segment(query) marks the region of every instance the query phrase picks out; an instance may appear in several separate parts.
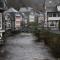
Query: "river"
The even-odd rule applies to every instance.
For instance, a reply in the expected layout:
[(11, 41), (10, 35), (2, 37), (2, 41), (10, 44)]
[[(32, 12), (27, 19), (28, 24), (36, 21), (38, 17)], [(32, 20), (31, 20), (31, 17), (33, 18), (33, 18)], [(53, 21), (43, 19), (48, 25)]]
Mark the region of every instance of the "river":
[(45, 42), (42, 42), (38, 43), (34, 42), (34, 36), (33, 38), (32, 34), (22, 33), (20, 34), (18, 34), (14, 36), (12, 36), (8, 38), (7, 37), (7, 41), (5, 45), (5, 47), (4, 45), (1, 49), (0, 47), (0, 60), (55, 60), (55, 59), (50, 52), (50, 49), (43, 43)]

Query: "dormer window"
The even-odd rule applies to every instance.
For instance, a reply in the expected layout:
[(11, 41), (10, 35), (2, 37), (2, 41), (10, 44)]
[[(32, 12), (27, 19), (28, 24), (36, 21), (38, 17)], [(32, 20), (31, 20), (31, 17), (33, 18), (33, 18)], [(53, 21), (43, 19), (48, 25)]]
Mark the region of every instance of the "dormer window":
[(53, 17), (56, 17), (56, 13), (53, 13)]

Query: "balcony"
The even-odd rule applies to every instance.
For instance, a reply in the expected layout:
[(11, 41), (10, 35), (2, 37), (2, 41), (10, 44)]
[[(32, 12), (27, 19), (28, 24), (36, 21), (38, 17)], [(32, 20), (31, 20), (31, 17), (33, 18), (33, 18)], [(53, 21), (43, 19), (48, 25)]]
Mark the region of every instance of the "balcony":
[(60, 20), (60, 17), (48, 17), (48, 21), (49, 19), (50, 21), (52, 20), (56, 21), (54, 20)]

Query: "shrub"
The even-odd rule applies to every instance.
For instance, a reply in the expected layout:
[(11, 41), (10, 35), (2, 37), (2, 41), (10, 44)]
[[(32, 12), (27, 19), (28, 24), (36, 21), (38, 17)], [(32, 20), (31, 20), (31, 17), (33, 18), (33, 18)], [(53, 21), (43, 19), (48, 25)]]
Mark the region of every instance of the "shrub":
[(46, 33), (47, 39), (45, 41), (46, 44), (51, 48), (53, 53), (55, 57), (59, 57), (60, 59), (60, 34), (57, 34), (50, 32), (47, 31)]

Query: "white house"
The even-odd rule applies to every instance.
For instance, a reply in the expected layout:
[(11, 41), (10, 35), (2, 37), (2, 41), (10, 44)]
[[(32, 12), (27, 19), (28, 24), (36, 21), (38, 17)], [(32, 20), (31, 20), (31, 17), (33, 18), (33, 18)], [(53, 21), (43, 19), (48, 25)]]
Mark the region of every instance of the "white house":
[(60, 3), (59, 5), (60, 1), (58, 0), (47, 0), (49, 1), (46, 0), (45, 5), (45, 9), (46, 7), (45, 12), (45, 26), (52, 30), (59, 30), (59, 26), (60, 22), (59, 24), (60, 20)]
[(23, 17), (23, 21), (25, 26), (28, 26), (29, 22), (34, 22), (35, 18), (35, 12), (34, 12), (32, 7), (21, 7), (19, 11), (21, 14), (22, 12)]
[(31, 11), (29, 15), (29, 22), (34, 22), (35, 20), (35, 12)]

